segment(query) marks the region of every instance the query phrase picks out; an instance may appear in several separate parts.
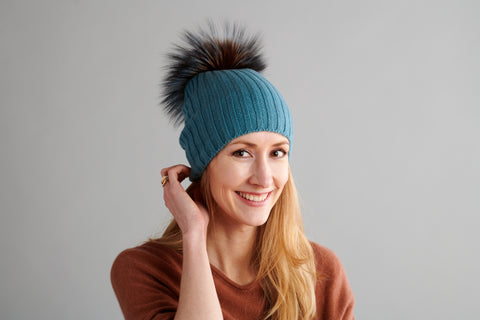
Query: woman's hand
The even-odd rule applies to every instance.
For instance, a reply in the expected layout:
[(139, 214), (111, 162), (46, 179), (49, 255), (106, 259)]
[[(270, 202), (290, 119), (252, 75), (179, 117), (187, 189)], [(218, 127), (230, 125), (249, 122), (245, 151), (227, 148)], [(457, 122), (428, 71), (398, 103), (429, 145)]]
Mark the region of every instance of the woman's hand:
[[(161, 171), (162, 178), (164, 176), (168, 176), (168, 180), (164, 185), (164, 200), (167, 207), (173, 216), (180, 228), (183, 235), (193, 232), (201, 232), (206, 235), (209, 218), (206, 208), (201, 204), (198, 198), (192, 199), (186, 192), (181, 184), (182, 181), (190, 175), (190, 168), (184, 165), (178, 165), (163, 169)], [(194, 192), (195, 195), (200, 194), (198, 189), (198, 192)]]
[(182, 273), (178, 305), (175, 317), (176, 320), (205, 319), (223, 319), (221, 308), (215, 286), (208, 256), (206, 240), (207, 236), (208, 216), (207, 209), (201, 204), (200, 189), (192, 190), (193, 199), (182, 187), (181, 182), (190, 175), (190, 168), (183, 165), (178, 165), (160, 170), (163, 177), (168, 175), (168, 180), (164, 185), (164, 197), (165, 203), (175, 219), (182, 232), (183, 252)]

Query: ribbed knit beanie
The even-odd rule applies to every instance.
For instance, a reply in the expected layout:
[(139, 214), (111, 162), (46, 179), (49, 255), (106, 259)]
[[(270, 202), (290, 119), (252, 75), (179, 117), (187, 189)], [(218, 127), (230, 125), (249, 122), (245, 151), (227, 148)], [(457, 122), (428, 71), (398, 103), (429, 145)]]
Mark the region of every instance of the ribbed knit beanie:
[(219, 39), (212, 27), (209, 34), (202, 32), (199, 36), (188, 32), (184, 36), (189, 47), (177, 47), (177, 51), (169, 56), (172, 61), (168, 74), (164, 82), (164, 100), (166, 110), (176, 123), (185, 122), (180, 137), (180, 145), (185, 150), (187, 158), (191, 166), (190, 180), (194, 181), (199, 179), (209, 163), (222, 148), (235, 138), (252, 132), (267, 131), (278, 133), (286, 137), (292, 145), (293, 125), (288, 106), (276, 88), (258, 72), (266, 67), (258, 51), (259, 47), (257, 37), (246, 38), (243, 30), (233, 28), (223, 39)]

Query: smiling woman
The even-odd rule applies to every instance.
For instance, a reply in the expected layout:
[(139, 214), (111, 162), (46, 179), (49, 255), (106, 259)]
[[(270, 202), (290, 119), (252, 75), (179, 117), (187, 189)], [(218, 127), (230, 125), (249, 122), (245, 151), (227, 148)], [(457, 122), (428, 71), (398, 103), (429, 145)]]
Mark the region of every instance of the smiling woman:
[[(125, 250), (116, 259), (112, 268), (112, 284), (126, 319), (281, 319), (353, 319), (353, 297), (343, 268), (336, 255), (326, 248), (309, 241), (304, 234), (299, 204), (289, 165), (289, 155), (293, 132), (292, 120), (286, 103), (275, 87), (259, 73), (265, 68), (256, 37), (246, 37), (244, 30), (232, 27), (221, 38), (213, 28), (198, 35), (185, 33), (186, 47), (179, 46), (170, 56), (172, 64), (164, 84), (166, 110), (176, 122), (185, 124), (179, 140), (191, 167), (176, 165), (162, 170), (165, 204), (174, 217), (161, 238), (152, 240), (138, 247)], [(187, 177), (193, 182), (185, 191), (180, 183)]]
[(242, 225), (258, 227), (264, 224), (268, 219), (270, 212), (283, 190), (284, 186), (288, 179), (289, 166), (287, 153), (289, 142), (284, 136), (271, 132), (256, 132), (244, 135), (233, 140), (216, 155), (209, 164), (207, 173), (209, 177), (211, 194), (216, 205), (215, 218), (218, 226), (239, 227), (236, 225)]

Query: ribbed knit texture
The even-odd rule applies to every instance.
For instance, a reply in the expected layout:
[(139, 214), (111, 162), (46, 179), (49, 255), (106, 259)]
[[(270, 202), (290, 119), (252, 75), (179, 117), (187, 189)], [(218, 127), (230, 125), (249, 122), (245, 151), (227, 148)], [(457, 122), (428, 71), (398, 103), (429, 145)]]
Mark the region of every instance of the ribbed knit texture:
[(249, 69), (232, 69), (202, 72), (188, 82), (185, 92), (185, 100), (183, 110), (185, 125), (180, 136), (180, 144), (185, 151), (191, 167), (190, 181), (198, 180), (209, 163), (222, 148), (232, 140), (247, 133), (263, 131), (275, 132), (284, 135), (292, 145), (293, 127), (291, 116), (287, 105), (280, 93), (272, 84), (256, 71)]

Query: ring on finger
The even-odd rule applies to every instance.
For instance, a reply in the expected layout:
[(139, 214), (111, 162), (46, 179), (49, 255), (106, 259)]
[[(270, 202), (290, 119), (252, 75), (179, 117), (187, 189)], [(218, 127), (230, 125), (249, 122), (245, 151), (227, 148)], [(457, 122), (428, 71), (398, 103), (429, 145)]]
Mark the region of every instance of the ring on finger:
[(165, 177), (164, 175), (161, 179), (162, 188), (164, 185), (165, 187), (165, 185), (168, 181), (169, 179), (167, 175)]

